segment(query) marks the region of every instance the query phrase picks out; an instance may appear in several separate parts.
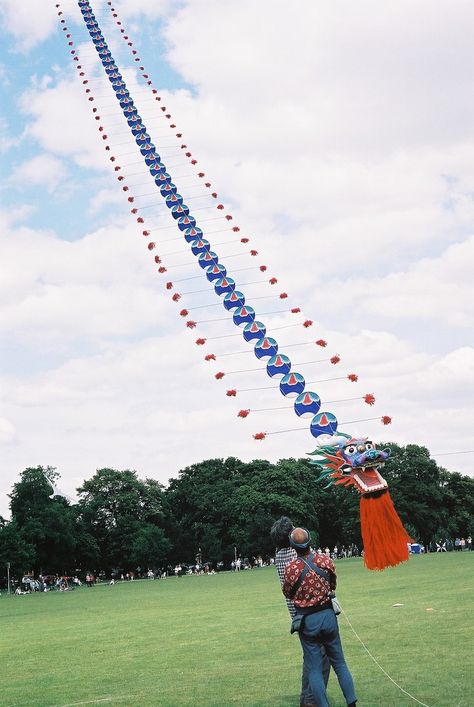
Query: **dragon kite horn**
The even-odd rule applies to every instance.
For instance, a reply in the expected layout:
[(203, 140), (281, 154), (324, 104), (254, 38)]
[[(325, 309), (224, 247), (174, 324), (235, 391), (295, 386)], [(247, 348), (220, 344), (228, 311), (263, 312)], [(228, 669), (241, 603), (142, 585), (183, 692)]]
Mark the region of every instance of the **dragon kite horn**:
[(326, 488), (333, 485), (352, 486), (361, 494), (360, 509), (361, 531), (364, 549), (364, 563), (369, 570), (382, 570), (390, 566), (395, 566), (407, 560), (409, 556), (408, 545), (412, 540), (405, 530), (392, 502), (386, 480), (378, 473), (390, 455), (390, 449), (378, 450), (368, 438), (358, 439), (352, 438), (348, 435), (339, 434), (332, 437), (329, 444), (323, 445), (310, 454), (321, 458), (309, 462), (319, 467), (320, 474), (317, 481), (328, 481)]

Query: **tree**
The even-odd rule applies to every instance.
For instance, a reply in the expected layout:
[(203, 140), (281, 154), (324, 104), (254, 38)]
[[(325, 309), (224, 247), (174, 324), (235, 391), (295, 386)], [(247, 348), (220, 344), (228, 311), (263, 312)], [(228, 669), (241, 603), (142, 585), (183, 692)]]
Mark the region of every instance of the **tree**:
[(18, 528), (25, 543), (35, 548), (34, 569), (36, 573), (59, 572), (63, 573), (72, 570), (75, 546), (75, 513), (63, 497), (50, 498), (53, 489), (52, 485), (60, 475), (52, 468), (39, 466), (34, 468), (28, 468), (21, 473), (19, 482), (14, 484), (10, 506), (14, 527)]
[(9, 561), (10, 565), (10, 572), (12, 577), (20, 577), (25, 573), (32, 569), (36, 560), (36, 554), (35, 547), (26, 541), (16, 522), (14, 521), (8, 523), (4, 522), (0, 528), (0, 575), (7, 575), (6, 566)]
[[(169, 548), (163, 533), (163, 486), (154, 480), (141, 481), (137, 476), (136, 472), (128, 470), (121, 471), (105, 468), (99, 470), (77, 490), (80, 496), (78, 511), (80, 527), (92, 537), (98, 552), (96, 559), (99, 569), (108, 570), (115, 568), (131, 569), (136, 567), (137, 557), (141, 557), (139, 564), (154, 564), (158, 561), (162, 562)], [(153, 562), (153, 551), (158, 553)], [(151, 544), (146, 548), (147, 541)]]

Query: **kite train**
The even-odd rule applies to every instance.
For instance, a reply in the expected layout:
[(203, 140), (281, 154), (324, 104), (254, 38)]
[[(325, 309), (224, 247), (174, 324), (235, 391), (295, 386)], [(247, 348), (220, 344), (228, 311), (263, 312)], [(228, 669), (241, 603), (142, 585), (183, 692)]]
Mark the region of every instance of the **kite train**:
[[(294, 370), (289, 356), (282, 352), (276, 339), (270, 335), (265, 325), (232, 275), (238, 272), (256, 270), (261, 278), (268, 268), (264, 265), (236, 269), (230, 273), (205, 235), (228, 232), (234, 237), (241, 229), (231, 224), (233, 215), (223, 213), (224, 205), (213, 203), (212, 208), (218, 211), (219, 216), (198, 220), (176, 187), (165, 160), (166, 144), (155, 145), (99, 25), (89, 0), (77, 0), (83, 21), (108, 81), (108, 89), (122, 113), (121, 121), (129, 140), (133, 139), (144, 177), (168, 209), (179, 237), (160, 241), (179, 240), (196, 259), (197, 277), (205, 278), (207, 292), (214, 292), (226, 315), (238, 329), (237, 334), (264, 365), (257, 369), (252, 368), (234, 371), (217, 371), (214, 376), (218, 380), (233, 374), (262, 369), (276, 383), (262, 388), (228, 388), (226, 395), (234, 398), (239, 392), (277, 388), (285, 399), (294, 399), (291, 407), (298, 418), (310, 417), (309, 431), (318, 442), (318, 449), (313, 454), (322, 456), (318, 463), (322, 477), (336, 484), (353, 485), (361, 494), (361, 516), (366, 566), (370, 569), (382, 569), (408, 559), (407, 536), (390, 500), (386, 483), (377, 471), (389, 454), (388, 450), (380, 451), (365, 440), (354, 439), (339, 432), (339, 423), (335, 413), (321, 409), (321, 399), (318, 393), (307, 389), (307, 383), (302, 373)], [(152, 229), (145, 222), (144, 210), (152, 205), (143, 205), (139, 198), (149, 194), (132, 195), (128, 178), (141, 171), (125, 174), (115, 155), (98, 106), (92, 89), (98, 79), (87, 74), (87, 49), (76, 50), (60, 4), (56, 4), (61, 26), (104, 144), (115, 172), (145, 238), (150, 239)], [(139, 87), (140, 94), (146, 93), (152, 102), (161, 100), (138, 56), (111, 2), (107, 2), (105, 8), (110, 15), (107, 27), (115, 25), (130, 51), (146, 84)], [(220, 318), (197, 321), (190, 317), (190, 311), (201, 307), (187, 307), (179, 311), (187, 328), (192, 330), (208, 322), (220, 322)], [(173, 303), (194, 292), (176, 292), (177, 279), (166, 282), (166, 290), (170, 291)], [(355, 373), (341, 376), (321, 378), (308, 384), (344, 380), (355, 383), (359, 379)], [(363, 396), (330, 401), (334, 404), (351, 400), (362, 400), (371, 407), (375, 402), (374, 395), (368, 393)], [(201, 226), (204, 222), (219, 220), (225, 227), (205, 234)], [(341, 361), (338, 354), (298, 365), (326, 363), (336, 365)], [(163, 263), (163, 255), (153, 255), (159, 273), (163, 275), (173, 268)], [(296, 315), (301, 313), (299, 306), (267, 312), (263, 315), (283, 314)], [(293, 343), (286, 346), (315, 345), (324, 349), (328, 343), (322, 339), (310, 342)], [(193, 167), (197, 164), (186, 144), (180, 144), (180, 149)], [(311, 319), (277, 328), (283, 329), (300, 325), (305, 331), (314, 324)], [(280, 430), (273, 432), (257, 432), (252, 436), (257, 440), (263, 440), (269, 435), (292, 430)], [(246, 418), (251, 413), (264, 410), (245, 408), (238, 412), (238, 418)], [(275, 277), (246, 283), (252, 285), (262, 282), (273, 286), (279, 281)], [(195, 344), (203, 346), (222, 335), (218, 337), (198, 337)], [(172, 120), (165, 106), (153, 104), (163, 112), (165, 120)], [(391, 420), (387, 415), (380, 418), (367, 418), (389, 424)], [(154, 251), (157, 245), (155, 241), (147, 240), (148, 250)], [(217, 361), (214, 352), (205, 355), (205, 361)], [(246, 246), (250, 238), (237, 236), (239, 243)], [(252, 249), (243, 254), (255, 258), (259, 252)], [(217, 192), (206, 192), (207, 199), (217, 199)], [(196, 174), (199, 180), (205, 180), (205, 173), (199, 170)], [(283, 292), (276, 296), (283, 302), (289, 295)], [(201, 181), (207, 189), (211, 189), (211, 182)], [(226, 255), (227, 259), (238, 257), (241, 253)], [(176, 137), (181, 141), (183, 133), (177, 132)], [(176, 125), (170, 121), (169, 127), (176, 130)], [(195, 207), (195, 212), (208, 207)], [(79, 56), (84, 52), (85, 64)], [(195, 279), (191, 276), (178, 282)]]

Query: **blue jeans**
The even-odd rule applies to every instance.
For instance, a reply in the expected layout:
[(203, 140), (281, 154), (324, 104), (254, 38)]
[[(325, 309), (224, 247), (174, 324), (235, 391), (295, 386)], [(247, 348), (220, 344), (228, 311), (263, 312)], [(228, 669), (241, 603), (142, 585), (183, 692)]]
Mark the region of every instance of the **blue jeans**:
[(304, 628), (300, 635), (300, 639), (304, 654), (304, 662), (308, 672), (311, 692), (318, 707), (329, 707), (323, 675), (323, 661), (321, 646), (325, 649), (331, 665), (336, 673), (341, 689), (348, 705), (357, 700), (351, 674), (345, 661), (339, 634), (338, 624), (333, 609), (329, 609), (305, 616)]
[[(303, 662), (302, 675), (300, 699), (300, 704), (316, 704), (312, 694), (309, 682), (309, 672), (304, 660)], [(322, 665), (324, 685), (327, 686), (331, 666), (329, 660), (322, 647), (321, 646), (322, 661)]]

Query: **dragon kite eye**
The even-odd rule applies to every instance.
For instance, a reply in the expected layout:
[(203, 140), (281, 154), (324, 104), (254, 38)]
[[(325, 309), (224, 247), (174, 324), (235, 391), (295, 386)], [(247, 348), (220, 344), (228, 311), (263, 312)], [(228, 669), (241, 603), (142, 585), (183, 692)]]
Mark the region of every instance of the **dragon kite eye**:
[(356, 448), (354, 445), (350, 445), (350, 446), (346, 448), (346, 453), (350, 455), (352, 455), (356, 452)]
[(371, 442), (366, 442), (365, 446), (366, 450), (369, 450), (374, 449), (374, 444)]

